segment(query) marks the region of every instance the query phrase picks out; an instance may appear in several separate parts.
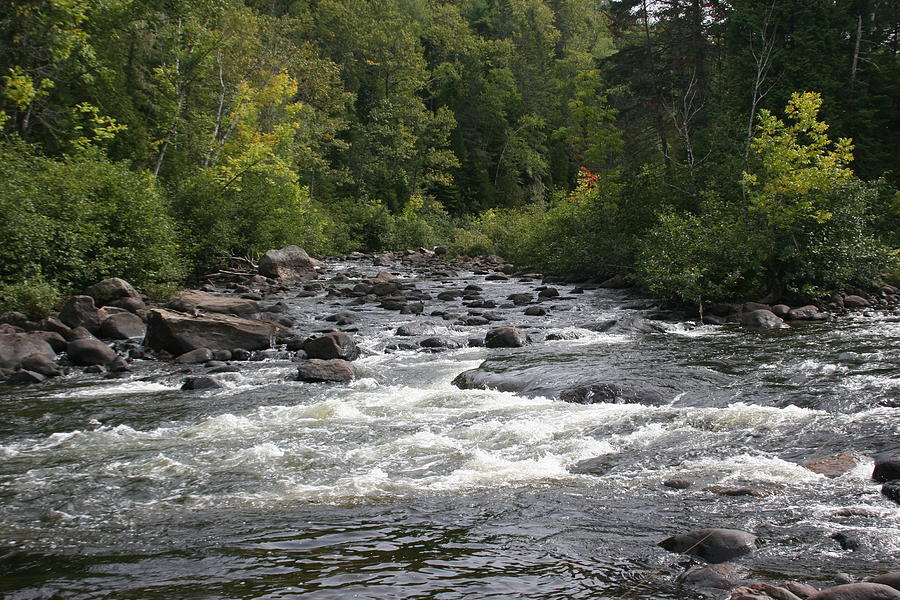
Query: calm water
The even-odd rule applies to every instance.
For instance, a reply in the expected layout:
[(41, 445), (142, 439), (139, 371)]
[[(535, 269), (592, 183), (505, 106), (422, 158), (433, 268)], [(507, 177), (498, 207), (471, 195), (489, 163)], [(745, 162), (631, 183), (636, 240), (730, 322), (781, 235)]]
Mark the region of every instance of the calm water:
[[(540, 340), (549, 333), (572, 339), (540, 342), (520, 350), (384, 351), (404, 317), (367, 304), (356, 337), (364, 349), (359, 379), (347, 387), (291, 382), (295, 367), (287, 357), (237, 364), (241, 371), (220, 376), (228, 389), (209, 392), (181, 392), (182, 371), (170, 365), (145, 362), (124, 380), (77, 374), (49, 386), (0, 389), (0, 594), (9, 599), (64, 598), (322, 598), (696, 598), (674, 581), (688, 562), (655, 546), (667, 535), (699, 527), (732, 527), (754, 532), (766, 542), (759, 552), (741, 560), (757, 577), (824, 582), (840, 571), (859, 577), (895, 569), (900, 549), (900, 507), (882, 497), (870, 478), (874, 453), (900, 447), (900, 318), (884, 312), (770, 333), (669, 323), (665, 332), (643, 335), (594, 333), (585, 324), (653, 312), (652, 301), (603, 290), (550, 301), (548, 317), (523, 317), (521, 308), (498, 311)], [(594, 381), (652, 387), (664, 397), (660, 405), (564, 403), (555, 398), (560, 388)], [(524, 393), (457, 389), (450, 381), (485, 361), (485, 368), (528, 382)], [(419, 288), (433, 293), (475, 282), (498, 302), (513, 292), (534, 291), (535, 282), (489, 282), (472, 276), (456, 280), (415, 280)], [(322, 316), (349, 309), (323, 297), (287, 300), (302, 332), (326, 328)], [(805, 458), (850, 453), (860, 456), (859, 466), (833, 480), (798, 465)], [(426, 316), (440, 336), (483, 337), (486, 327), (456, 327)], [(581, 460), (603, 456), (604, 468), (596, 475), (572, 475), (568, 469)], [(765, 497), (718, 495), (715, 489), (750, 485), (766, 490)], [(829, 534), (852, 533), (862, 540), (858, 551), (843, 551)], [(693, 487), (678, 492), (661, 484), (673, 477), (697, 480)], [(465, 311), (458, 302), (426, 301), (426, 308)], [(376, 269), (341, 263), (333, 268), (374, 274)]]

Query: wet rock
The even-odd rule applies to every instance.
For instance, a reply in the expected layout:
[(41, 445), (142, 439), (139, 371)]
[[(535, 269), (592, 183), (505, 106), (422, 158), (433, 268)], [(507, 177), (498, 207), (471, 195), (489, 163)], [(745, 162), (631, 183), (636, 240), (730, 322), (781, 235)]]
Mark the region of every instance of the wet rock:
[(616, 275), (605, 280), (599, 284), (599, 288), (614, 289), (625, 289), (629, 287), (629, 285), (621, 275)]
[(870, 578), (867, 582), (880, 584), (889, 586), (900, 591), (900, 571), (897, 571)]
[(224, 387), (216, 378), (208, 376), (195, 376), (186, 378), (182, 383), (181, 390), (193, 391), (219, 389)]
[(746, 586), (742, 586), (735, 589), (728, 600), (800, 600), (802, 599), (790, 591), (782, 587), (766, 584), (757, 583)]
[(900, 480), (900, 455), (882, 455), (876, 457), (872, 478), (875, 482), (885, 482), (893, 480)]
[(881, 491), (882, 495), (900, 505), (900, 483), (887, 483), (882, 486)]
[(28, 321), (28, 316), (21, 312), (17, 311), (7, 311), (0, 314), (0, 324), (5, 324), (20, 327), (24, 326)]
[(560, 400), (581, 404), (607, 403), (634, 404), (640, 404), (652, 406), (658, 406), (667, 403), (666, 397), (658, 390), (633, 384), (601, 383), (576, 386), (561, 391)]
[(246, 349), (242, 348), (235, 348), (231, 350), (232, 360), (239, 361), (248, 361), (252, 355), (250, 351)]
[(464, 326), (482, 326), (487, 325), (491, 322), (487, 318), (480, 316), (467, 316), (460, 318), (457, 322), (458, 324)]
[(609, 472), (612, 468), (616, 466), (616, 461), (613, 456), (605, 455), (582, 460), (569, 467), (568, 471), (573, 474), (577, 474), (601, 476)]
[(211, 375), (218, 374), (239, 372), (238, 368), (234, 366), (225, 364), (227, 365), (216, 366), (209, 368), (208, 373)]
[(734, 487), (710, 486), (705, 489), (720, 496), (740, 497), (747, 496), (760, 498), (770, 496), (774, 493), (771, 489), (759, 486), (740, 486)]
[(527, 316), (545, 316), (548, 312), (543, 307), (537, 306), (532, 306), (525, 309), (524, 314)]
[(321, 336), (307, 340), (303, 347), (304, 350), (311, 359), (341, 359), (349, 361), (355, 360), (360, 355), (359, 350), (356, 344), (350, 336), (342, 332), (332, 332)]
[(681, 490), (690, 488), (695, 484), (695, 480), (685, 479), (670, 479), (663, 482), (664, 486), (669, 488)]
[(807, 600), (900, 600), (900, 591), (889, 586), (876, 583), (850, 583), (829, 588), (818, 592), (809, 596)]
[(340, 359), (331, 359), (325, 360), (313, 358), (302, 362), (298, 364), (298, 380), (306, 382), (348, 382), (354, 379), (356, 375), (354, 368), (348, 361)]
[(64, 339), (71, 335), (71, 328), (66, 325), (56, 318), (48, 316), (42, 319), (36, 323), (35, 330), (40, 331), (52, 332), (60, 334)]
[(839, 454), (837, 455), (809, 458), (802, 461), (800, 465), (809, 470), (829, 478), (833, 478), (838, 477), (848, 472), (857, 466), (861, 458), (853, 454)]
[(231, 360), (232, 356), (232, 351), (225, 349), (212, 350), (213, 360), (222, 361), (226, 361)]
[(856, 295), (848, 295), (843, 297), (843, 304), (845, 308), (851, 309), (866, 308), (871, 306), (871, 302), (863, 297)]
[(68, 341), (73, 341), (81, 339), (89, 339), (96, 338), (85, 328), (80, 326), (72, 329), (69, 336), (67, 338)]
[(683, 586), (699, 592), (719, 592), (732, 589), (747, 578), (751, 574), (747, 568), (733, 563), (718, 564), (692, 568), (677, 577), (677, 582)]
[(41, 383), (47, 380), (47, 377), (43, 374), (25, 369), (21, 369), (12, 373), (5, 379), (5, 383), (9, 385), (29, 385)]
[(509, 277), (505, 275), (497, 273), (492, 273), (494, 274), (487, 275), (485, 278), (486, 281), (508, 281)]
[(400, 326), (396, 331), (396, 335), (406, 337), (427, 335), (433, 331), (433, 329), (431, 325), (427, 323), (419, 321), (414, 321)]
[(585, 328), (596, 332), (623, 335), (648, 334), (667, 332), (671, 327), (663, 323), (636, 316), (629, 316), (620, 319), (616, 319), (585, 325)]
[(111, 373), (123, 373), (128, 372), (131, 370), (130, 366), (126, 360), (121, 356), (117, 356), (107, 367)]
[(493, 373), (477, 368), (460, 373), (452, 382), (453, 385), (461, 389), (490, 389), (509, 392), (521, 392), (529, 387), (534, 383), (532, 378), (524, 377), (518, 374)]
[(101, 325), (108, 315), (102, 310), (97, 308), (93, 298), (89, 296), (73, 296), (64, 303), (59, 314), (59, 319), (67, 326), (71, 328), (83, 327), (95, 335), (99, 334)]
[(782, 319), (769, 310), (760, 309), (748, 312), (741, 313), (741, 324), (746, 327), (761, 329), (779, 329), (789, 327)]
[(259, 259), (259, 274), (272, 279), (309, 279), (317, 277), (317, 269), (325, 264), (310, 257), (306, 251), (297, 246), (292, 245), (281, 249), (268, 251)]
[(521, 293), (516, 293), (508, 295), (506, 299), (512, 301), (514, 305), (518, 306), (525, 305), (531, 303), (534, 299), (533, 294)]
[(421, 341), (419, 345), (424, 348), (435, 349), (456, 349), (466, 347), (469, 345), (468, 340), (445, 337), (431, 337)]
[(758, 310), (762, 310), (771, 311), (772, 306), (768, 304), (756, 302), (745, 302), (741, 307), (740, 313), (748, 313), (753, 312)]
[(208, 348), (198, 348), (182, 354), (175, 358), (175, 363), (186, 364), (196, 364), (205, 363), (213, 360), (213, 352)]
[(245, 317), (259, 313), (260, 309), (257, 302), (250, 300), (217, 296), (198, 290), (189, 290), (180, 293), (169, 300), (167, 304), (168, 308), (184, 313), (193, 314), (212, 313), (225, 314)]
[(75, 364), (83, 366), (96, 365), (107, 365), (113, 362), (117, 356), (115, 352), (106, 344), (99, 340), (92, 338), (84, 338), (69, 342), (67, 346), (67, 353), (70, 360)]
[(327, 316), (324, 320), (330, 322), (334, 322), (336, 325), (343, 326), (354, 324), (360, 322), (361, 318), (358, 314), (345, 312)]
[(828, 320), (832, 317), (827, 313), (820, 311), (819, 308), (813, 305), (808, 305), (802, 307), (791, 309), (786, 317), (790, 320), (817, 321), (824, 321)]
[(780, 586), (801, 598), (807, 598), (813, 594), (817, 593), (819, 590), (811, 585), (794, 581), (781, 582)]
[(238, 348), (249, 350), (259, 350), (269, 347), (277, 329), (273, 324), (224, 314), (210, 314), (197, 317), (161, 309), (155, 309), (148, 312), (148, 326), (144, 344), (156, 350), (165, 350), (176, 356), (197, 348), (208, 348), (212, 350), (231, 350)]
[(784, 304), (776, 304), (771, 307), (771, 311), (780, 318), (784, 319), (788, 319), (791, 311), (790, 307)]
[(549, 287), (542, 290), (538, 293), (538, 299), (547, 299), (559, 297), (559, 291), (555, 288)]
[(758, 538), (752, 534), (743, 531), (731, 529), (701, 529), (670, 537), (662, 541), (657, 545), (671, 552), (686, 554), (700, 558), (710, 563), (718, 563), (725, 562), (752, 552), (758, 547)]
[(61, 368), (52, 360), (43, 354), (35, 353), (24, 358), (21, 363), (21, 369), (40, 374), (46, 378), (56, 377), (62, 374)]
[(485, 336), (485, 346), (489, 348), (513, 348), (522, 347), (528, 344), (528, 338), (526, 334), (516, 327), (505, 326), (490, 329)]
[(139, 293), (126, 281), (116, 277), (103, 280), (89, 287), (85, 291), (85, 295), (92, 297), (98, 307), (100, 307), (112, 304), (118, 306), (118, 301), (123, 300), (131, 300), (123, 304), (130, 305), (139, 304), (141, 307), (144, 304)]
[(120, 340), (134, 338), (143, 337), (146, 332), (146, 326), (142, 320), (137, 315), (127, 312), (123, 312), (114, 314), (105, 319), (100, 328), (100, 336), (106, 339)]
[(34, 354), (40, 354), (50, 359), (56, 359), (56, 352), (45, 337), (59, 335), (48, 332), (36, 332), (34, 333), (10, 333), (0, 334), (0, 368), (13, 370), (19, 367), (23, 359)]
[(828, 536), (836, 541), (840, 545), (841, 549), (854, 551), (860, 548), (861, 541), (857, 535), (855, 534), (844, 532), (836, 532)]

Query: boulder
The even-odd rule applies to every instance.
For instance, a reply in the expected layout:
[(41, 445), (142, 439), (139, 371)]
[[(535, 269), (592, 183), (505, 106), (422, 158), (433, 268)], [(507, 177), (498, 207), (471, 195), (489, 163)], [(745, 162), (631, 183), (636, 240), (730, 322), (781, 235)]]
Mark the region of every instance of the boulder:
[(620, 335), (631, 335), (644, 334), (663, 333), (669, 330), (670, 326), (660, 322), (636, 316), (628, 316), (623, 318), (604, 321), (596, 323), (585, 325), (585, 328), (596, 332)]
[(537, 306), (531, 306), (526, 308), (524, 312), (525, 316), (544, 316), (548, 313), (543, 307)]
[(676, 578), (678, 583), (693, 590), (716, 592), (720, 595), (723, 590), (731, 590), (750, 575), (749, 569), (733, 563), (717, 564), (691, 568)]
[(893, 480), (900, 480), (900, 454), (895, 455), (883, 455), (876, 457), (874, 468), (872, 475), (873, 480), (879, 482), (885, 482)]
[(845, 308), (866, 308), (871, 306), (871, 303), (863, 297), (856, 295), (848, 295), (843, 298), (843, 303)]
[(781, 587), (793, 593), (800, 598), (807, 598), (811, 595), (817, 593), (819, 590), (811, 585), (794, 581), (786, 581), (781, 583)]
[(506, 299), (512, 301), (514, 305), (519, 306), (528, 304), (532, 302), (534, 298), (531, 294), (523, 293), (515, 293), (515, 294), (508, 295)]
[(516, 327), (504, 326), (494, 328), (488, 331), (485, 336), (485, 346), (489, 348), (513, 348), (525, 346), (528, 342), (528, 338), (526, 334)]
[(419, 344), (422, 348), (436, 349), (456, 349), (466, 347), (470, 345), (468, 340), (448, 337), (432, 337), (422, 340)]
[(647, 386), (643, 386), (633, 384), (603, 383), (596, 383), (588, 385), (574, 386), (563, 391), (560, 395), (560, 400), (581, 404), (607, 403), (626, 404), (641, 404), (651, 406), (659, 406), (666, 403), (667, 399), (660, 391)]
[(657, 545), (671, 552), (686, 554), (700, 558), (710, 563), (719, 563), (726, 562), (754, 551), (758, 545), (758, 538), (751, 533), (732, 529), (704, 529), (692, 531), (667, 538)]
[(427, 323), (419, 321), (414, 321), (400, 326), (396, 331), (396, 335), (406, 337), (426, 335), (430, 334), (433, 330), (432, 326)]
[(62, 337), (67, 338), (71, 335), (71, 328), (66, 325), (56, 318), (48, 316), (42, 319), (36, 323), (35, 330), (41, 331), (54, 332), (60, 334)]
[(105, 319), (100, 328), (100, 337), (107, 339), (119, 340), (142, 337), (146, 334), (146, 327), (142, 319), (136, 315), (129, 312), (123, 312), (114, 314)]
[(99, 334), (102, 322), (107, 318), (107, 314), (96, 306), (93, 298), (89, 296), (83, 295), (70, 297), (63, 305), (60, 311), (59, 316), (60, 321), (70, 328), (83, 327), (95, 335)]
[(819, 308), (813, 305), (807, 305), (802, 307), (792, 309), (788, 312), (787, 319), (792, 320), (819, 321), (824, 321), (830, 319), (830, 314), (820, 311)]
[(37, 353), (24, 358), (21, 364), (21, 369), (37, 373), (48, 378), (55, 377), (61, 375), (62, 371), (58, 365), (52, 360), (43, 354)]
[(37, 331), (30, 334), (33, 337), (45, 341), (52, 349), (57, 354), (65, 351), (68, 343), (67, 339), (58, 333), (47, 331)]
[(308, 382), (348, 382), (354, 379), (356, 375), (353, 367), (348, 361), (340, 359), (330, 359), (326, 360), (318, 359), (309, 359), (298, 364), (298, 380)]
[(538, 293), (538, 299), (546, 299), (559, 297), (559, 291), (555, 288), (549, 287), (542, 290)]
[(35, 354), (40, 354), (52, 360), (56, 358), (56, 353), (42, 334), (49, 335), (58, 335), (47, 332), (38, 332), (34, 333), (10, 333), (0, 334), (0, 368), (15, 369), (19, 367), (24, 359)]
[[(224, 314), (210, 314), (196, 317), (162, 309), (155, 309), (148, 312), (147, 332), (143, 344), (157, 350), (165, 350), (176, 356), (198, 348), (208, 348), (213, 351), (242, 349), (247, 351), (264, 349), (270, 347), (277, 329), (273, 324)], [(240, 360), (237, 353), (235, 353), (235, 360)]]
[(807, 600), (900, 600), (900, 591), (892, 587), (886, 585), (875, 583), (850, 583), (829, 588), (818, 592), (809, 596)]
[(742, 586), (733, 590), (729, 600), (800, 600), (802, 599), (790, 591), (782, 587), (766, 584), (756, 583), (746, 586)]
[(193, 314), (204, 313), (212, 313), (227, 314), (246, 317), (260, 313), (259, 305), (254, 301), (245, 299), (217, 296), (198, 290), (187, 290), (168, 300), (167, 307), (180, 312)]
[(771, 311), (764, 309), (741, 313), (741, 324), (746, 327), (761, 329), (777, 329), (790, 327), (785, 322)]
[(297, 246), (292, 245), (281, 249), (267, 251), (259, 260), (259, 274), (274, 279), (311, 279), (317, 276), (316, 267), (322, 267), (324, 263), (310, 257), (305, 250)]
[(771, 307), (771, 311), (777, 316), (783, 319), (788, 319), (791, 311), (790, 307), (784, 304), (776, 304)]
[(629, 285), (621, 275), (615, 275), (600, 283), (599, 287), (603, 288), (612, 289), (625, 289), (629, 287)]
[(71, 361), (80, 366), (101, 365), (106, 365), (111, 363), (116, 359), (117, 355), (111, 348), (101, 341), (93, 338), (84, 338), (69, 342), (67, 348), (67, 353)]
[(351, 361), (359, 357), (359, 350), (356, 344), (348, 334), (341, 332), (332, 332), (321, 336), (307, 340), (304, 344), (303, 349), (310, 358), (327, 360), (332, 359), (340, 359)]
[(175, 362), (182, 364), (193, 364), (206, 363), (214, 359), (213, 352), (208, 348), (198, 348), (182, 354), (175, 358)]
[(853, 454), (840, 454), (836, 455), (809, 458), (802, 461), (800, 465), (814, 472), (829, 478), (834, 478), (840, 476), (856, 467), (860, 461), (860, 457)]
[(116, 277), (103, 280), (89, 287), (85, 291), (85, 295), (92, 297), (98, 307), (109, 305), (121, 299), (133, 299), (143, 304), (140, 294), (126, 281)]
[(881, 491), (882, 495), (900, 505), (900, 483), (887, 483), (882, 486)]
[(182, 390), (199, 390), (222, 389), (223, 385), (215, 378), (207, 376), (195, 376), (193, 377), (189, 377), (184, 380), (181, 387)]
[(47, 377), (40, 373), (24, 369), (22, 369), (12, 373), (5, 379), (5, 383), (11, 385), (28, 385), (45, 382)]
[(890, 586), (900, 591), (900, 571), (895, 571), (871, 578), (867, 581), (871, 583), (876, 583)]

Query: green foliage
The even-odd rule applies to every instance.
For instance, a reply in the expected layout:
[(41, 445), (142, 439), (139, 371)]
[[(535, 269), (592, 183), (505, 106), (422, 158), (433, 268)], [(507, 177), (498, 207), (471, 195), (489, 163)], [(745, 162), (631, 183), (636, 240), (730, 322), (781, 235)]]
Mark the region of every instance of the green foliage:
[(177, 251), (174, 225), (165, 202), (151, 179), (128, 169), (126, 165), (110, 162), (97, 152), (88, 152), (62, 160), (54, 160), (34, 155), (30, 148), (20, 143), (0, 143), (0, 281), (14, 284), (40, 275), (57, 282), (63, 291), (79, 290), (106, 277), (117, 276), (127, 279), (137, 286), (181, 279), (183, 272)]
[(0, 312), (11, 311), (19, 311), (25, 313), (30, 319), (39, 319), (51, 313), (60, 304), (62, 297), (54, 284), (39, 276), (8, 284), (0, 284)]

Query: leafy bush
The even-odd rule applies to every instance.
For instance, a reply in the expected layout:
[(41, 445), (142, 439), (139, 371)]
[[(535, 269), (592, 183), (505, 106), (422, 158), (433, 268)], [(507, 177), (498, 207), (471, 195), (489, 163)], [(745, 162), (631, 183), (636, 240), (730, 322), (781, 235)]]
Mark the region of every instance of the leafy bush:
[(51, 313), (61, 302), (61, 296), (55, 285), (39, 277), (36, 277), (10, 284), (0, 284), (0, 312), (11, 311), (13, 310), (23, 312), (33, 319), (39, 319)]
[(99, 151), (91, 150), (58, 160), (35, 156), (30, 147), (20, 142), (2, 142), (0, 146), (0, 282), (14, 283), (41, 276), (57, 283), (61, 291), (79, 290), (101, 279), (112, 276), (125, 278), (137, 286), (180, 280), (183, 275), (182, 264), (178, 256), (174, 225), (166, 205), (153, 180), (142, 174), (130, 171), (125, 164), (109, 162)]

